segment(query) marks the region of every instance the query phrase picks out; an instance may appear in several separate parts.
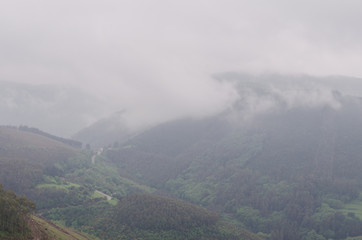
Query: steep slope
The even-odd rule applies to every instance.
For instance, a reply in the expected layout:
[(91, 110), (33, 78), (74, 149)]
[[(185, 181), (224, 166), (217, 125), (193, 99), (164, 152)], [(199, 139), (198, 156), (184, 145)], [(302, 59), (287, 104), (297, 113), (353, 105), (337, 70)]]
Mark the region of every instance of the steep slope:
[(45, 219), (41, 218), (37, 216), (32, 216), (32, 218), (30, 222), (29, 223), (33, 238), (33, 239), (42, 240), (87, 240), (96, 239), (98, 238), (86, 236), (71, 229), (58, 226), (51, 222)]

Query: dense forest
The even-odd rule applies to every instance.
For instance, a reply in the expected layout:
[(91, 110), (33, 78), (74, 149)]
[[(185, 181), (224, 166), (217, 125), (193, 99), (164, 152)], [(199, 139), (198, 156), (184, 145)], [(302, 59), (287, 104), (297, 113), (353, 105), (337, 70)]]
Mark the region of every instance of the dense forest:
[(217, 240), (228, 239), (241, 239), (260, 240), (262, 239), (238, 226), (227, 221), (220, 219), (216, 213), (187, 202), (172, 198), (154, 194), (143, 194), (132, 194), (127, 197), (121, 199), (116, 205), (112, 206), (103, 201), (92, 205), (55, 209), (47, 212), (44, 216), (57, 221), (64, 219), (66, 224), (75, 228), (86, 231), (95, 235), (102, 239), (166, 239), (213, 239)]

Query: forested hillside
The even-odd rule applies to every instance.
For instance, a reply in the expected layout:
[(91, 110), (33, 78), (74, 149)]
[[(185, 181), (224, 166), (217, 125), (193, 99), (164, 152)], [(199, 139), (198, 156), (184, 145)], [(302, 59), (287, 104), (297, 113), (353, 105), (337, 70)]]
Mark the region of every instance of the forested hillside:
[(31, 239), (38, 240), (89, 240), (92, 239), (82, 234), (77, 233), (70, 229), (62, 228), (46, 220), (33, 215), (35, 211), (35, 204), (26, 198), (17, 196), (14, 192), (4, 190), (0, 183), (0, 238), (3, 240), (27, 240)]
[[(344, 239), (348, 237), (362, 235), (361, 195), (362, 145), (362, 99), (331, 91), (325, 100), (296, 99), (292, 101), (278, 93), (271, 94), (261, 86), (256, 87), (252, 84), (253, 93), (258, 101), (252, 110), (246, 98), (255, 98), (245, 93), (245, 84), (239, 88), (245, 98), (236, 103), (232, 109), (217, 116), (203, 119), (187, 119), (170, 122), (151, 129), (133, 138), (117, 149), (109, 150), (104, 154), (125, 173), (132, 174), (138, 182), (147, 183), (154, 187), (173, 194), (179, 198), (217, 210), (240, 222), (249, 229), (269, 239)], [(256, 112), (255, 109), (264, 105), (264, 101), (269, 102), (268, 108)], [(305, 90), (301, 89), (298, 94), (303, 96)]]

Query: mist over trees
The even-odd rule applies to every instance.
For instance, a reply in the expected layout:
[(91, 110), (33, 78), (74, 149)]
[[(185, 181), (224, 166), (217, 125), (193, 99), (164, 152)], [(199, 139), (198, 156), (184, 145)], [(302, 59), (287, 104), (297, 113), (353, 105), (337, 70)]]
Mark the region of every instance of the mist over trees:
[[(78, 0), (46, 1), (13, 0), (0, 3), (0, 239), (71, 239), (84, 240), (97, 239), (204, 240), (353, 240), (362, 239), (362, 47), (362, 0), (341, 1), (337, 0), (301, 1), (268, 0), (180, 1), (158, 0), (152, 1)], [(78, 234), (64, 226), (82, 232)]]

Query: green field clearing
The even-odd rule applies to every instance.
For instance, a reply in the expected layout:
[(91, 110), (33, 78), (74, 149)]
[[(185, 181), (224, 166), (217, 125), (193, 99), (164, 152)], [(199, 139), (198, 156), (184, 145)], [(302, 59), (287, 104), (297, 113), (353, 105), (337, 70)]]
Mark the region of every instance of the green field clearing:
[(343, 213), (346, 214), (350, 213), (354, 213), (356, 217), (357, 217), (362, 220), (362, 200), (356, 200), (358, 201), (354, 201), (348, 204), (345, 204), (343, 209), (339, 210)]
[(108, 203), (114, 206), (116, 206), (118, 202), (118, 200), (114, 198), (111, 199), (113, 200), (109, 200)]
[(71, 187), (77, 188), (81, 187), (81, 185), (73, 183), (67, 182), (63, 182), (65, 183), (54, 183), (40, 184), (35, 187), (38, 188), (54, 188), (52, 187), (59, 189), (63, 189), (67, 191), (71, 188), (73, 188)]
[(105, 198), (103, 195), (95, 191), (94, 191), (92, 196), (91, 197), (92, 199), (99, 198)]

